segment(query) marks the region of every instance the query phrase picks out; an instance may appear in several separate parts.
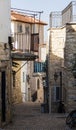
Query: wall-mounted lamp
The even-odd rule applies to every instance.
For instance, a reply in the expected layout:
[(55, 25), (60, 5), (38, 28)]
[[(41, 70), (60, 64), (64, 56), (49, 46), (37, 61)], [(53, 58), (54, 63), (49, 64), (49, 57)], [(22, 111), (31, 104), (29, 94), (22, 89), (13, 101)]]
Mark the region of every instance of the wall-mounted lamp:
[(55, 81), (59, 78), (57, 77), (60, 77), (60, 101), (62, 101), (62, 72), (61, 71), (59, 72), (55, 72), (54, 75), (54, 79)]
[(56, 71), (54, 74), (54, 80), (56, 81), (58, 79), (58, 75)]

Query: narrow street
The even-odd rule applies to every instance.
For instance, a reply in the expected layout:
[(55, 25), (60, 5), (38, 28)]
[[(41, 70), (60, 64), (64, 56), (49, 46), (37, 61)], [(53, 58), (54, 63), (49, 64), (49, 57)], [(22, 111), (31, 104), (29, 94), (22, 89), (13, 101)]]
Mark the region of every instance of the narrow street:
[(36, 103), (27, 103), (23, 104), (17, 104), (15, 107), (14, 111), (13, 120), (9, 125), (5, 126), (4, 130), (71, 130), (66, 126), (65, 121), (65, 115), (61, 114), (55, 114), (41, 113), (41, 109), (40, 104)]

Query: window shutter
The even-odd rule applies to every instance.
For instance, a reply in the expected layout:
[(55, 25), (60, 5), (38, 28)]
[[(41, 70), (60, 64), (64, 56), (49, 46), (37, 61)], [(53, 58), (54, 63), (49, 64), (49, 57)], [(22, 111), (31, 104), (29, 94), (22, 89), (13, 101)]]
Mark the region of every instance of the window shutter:
[(39, 46), (39, 33), (34, 33), (36, 34), (31, 34), (31, 51), (38, 52)]

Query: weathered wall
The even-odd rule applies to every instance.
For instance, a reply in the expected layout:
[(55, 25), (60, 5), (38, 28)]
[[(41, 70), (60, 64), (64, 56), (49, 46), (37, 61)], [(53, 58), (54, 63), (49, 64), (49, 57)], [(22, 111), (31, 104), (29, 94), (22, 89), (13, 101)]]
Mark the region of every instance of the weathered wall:
[(76, 101), (75, 103), (76, 97), (76, 80), (73, 75), (72, 69), (74, 64), (76, 60), (76, 24), (72, 23), (70, 24), (66, 24), (66, 37), (65, 48), (65, 52), (64, 50), (65, 54), (64, 59), (65, 69), (65, 73), (66, 75), (65, 76), (66, 80), (65, 85), (66, 83), (67, 94), (67, 98), (66, 102), (67, 110), (70, 111), (72, 109), (76, 109)]
[[(11, 64), (10, 53), (10, 49), (7, 43), (7, 50), (5, 47), (4, 43), (0, 43), (0, 87), (1, 85), (0, 92), (0, 126), (2, 126), (4, 122), (6, 123), (10, 121), (12, 117), (11, 118), (12, 112), (11, 114), (12, 111), (11, 110), (12, 96), (12, 89), (11, 76), (12, 72), (11, 74)], [(4, 103), (4, 99), (5, 101), (5, 113), (4, 111), (5, 116), (5, 120), (6, 121), (2, 120), (3, 114), (2, 114)], [(5, 80), (3, 81), (2, 79), (2, 72), (6, 73), (5, 74)], [(2, 90), (2, 89), (5, 85), (5, 90)], [(3, 94), (3, 91), (5, 91), (5, 94)], [(3, 82), (4, 82), (6, 82), (4, 84), (3, 86)], [(2, 96), (3, 95), (5, 96)]]
[[(73, 67), (76, 62), (75, 63), (76, 59), (76, 24), (74, 23), (68, 23), (70, 24), (66, 24), (66, 26), (64, 28), (60, 29), (54, 29), (56, 30), (52, 29), (49, 31), (51, 31), (50, 36), (50, 45), (49, 49), (50, 47), (49, 56), (49, 77), (48, 75), (49, 79), (49, 106), (50, 112), (53, 111), (51, 112), (56, 112), (57, 108), (57, 105), (55, 101), (55, 92), (54, 88), (55, 86), (59, 86), (60, 82), (60, 81), (59, 77), (56, 82), (54, 79), (54, 73), (57, 72), (57, 73), (61, 71), (62, 71), (62, 89), (63, 93), (62, 98), (63, 99), (65, 103), (66, 111), (69, 111), (73, 109), (76, 109), (76, 78), (74, 78), (72, 68), (73, 70)], [(61, 38), (63, 38), (62, 42), (61, 39)], [(58, 37), (58, 39), (55, 38)], [(60, 43), (62, 44), (59, 44)], [(75, 67), (74, 68), (75, 70)]]
[(0, 17), (1, 15), (0, 24), (0, 127), (6, 123), (10, 122), (12, 118), (12, 108), (11, 110), (12, 106), (11, 108), (12, 104), (12, 89), (11, 74), (12, 74), (11, 67), (12, 69), (11, 64), (12, 63), (11, 60), (10, 50), (9, 43), (9, 36), (11, 36), (11, 22), (10, 18), (11, 19), (10, 15), (11, 1), (12, 0), (8, 0), (8, 2), (4, 0), (0, 0)]
[[(61, 68), (63, 64), (64, 58), (64, 54), (65, 38), (65, 28), (54, 28), (53, 30), (53, 27), (50, 31), (50, 36), (49, 51), (49, 55), (48, 70), (49, 68), (48, 72), (50, 73), (48, 73), (49, 77), (48, 75), (49, 79), (49, 111), (52, 112), (50, 111), (55, 112), (57, 112), (57, 101), (53, 100), (56, 98), (54, 98), (55, 96), (55, 92), (54, 90), (56, 89), (53, 89), (57, 86), (60, 86), (60, 81), (59, 72), (62, 71), (62, 68)], [(55, 72), (57, 72), (58, 76), (58, 78), (56, 82), (55, 83), (54, 76)]]
[[(21, 80), (20, 80), (21, 79), (21, 69), (20, 68), (21, 67), (21, 62), (20, 61), (13, 61), (19, 64), (17, 65), (17, 67), (13, 67), (14, 72), (15, 71), (15, 77), (14, 78), (16, 78), (13, 80), (13, 103), (19, 103), (22, 102), (22, 93), (21, 93)], [(20, 70), (19, 69), (20, 69)], [(18, 71), (19, 70), (19, 71)]]

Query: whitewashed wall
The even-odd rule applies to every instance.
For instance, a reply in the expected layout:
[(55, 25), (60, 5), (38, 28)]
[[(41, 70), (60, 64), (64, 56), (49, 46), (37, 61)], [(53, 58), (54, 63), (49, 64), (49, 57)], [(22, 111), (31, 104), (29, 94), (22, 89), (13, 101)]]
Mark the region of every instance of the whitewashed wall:
[(0, 42), (5, 43), (9, 42), (8, 41), (8, 36), (10, 36), (10, 22), (11, 24), (10, 19), (10, 10), (11, 4), (11, 0), (6, 1), (8, 0), (0, 0)]
[[(25, 64), (26, 61), (22, 61), (22, 65), (24, 65), (24, 66), (22, 67), (22, 69), (21, 69), (21, 93), (22, 93), (22, 100), (24, 102), (28, 100), (28, 86), (27, 86), (27, 82), (26, 83), (27, 67), (29, 67), (27, 66), (27, 63)], [(24, 81), (23, 81), (23, 73), (24, 73)], [(25, 65), (24, 64), (25, 64)]]
[(45, 62), (46, 58), (46, 48), (42, 47), (44, 48), (41, 48), (41, 61)]

